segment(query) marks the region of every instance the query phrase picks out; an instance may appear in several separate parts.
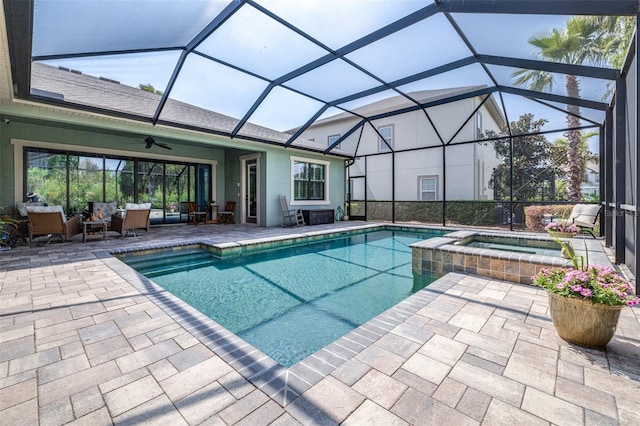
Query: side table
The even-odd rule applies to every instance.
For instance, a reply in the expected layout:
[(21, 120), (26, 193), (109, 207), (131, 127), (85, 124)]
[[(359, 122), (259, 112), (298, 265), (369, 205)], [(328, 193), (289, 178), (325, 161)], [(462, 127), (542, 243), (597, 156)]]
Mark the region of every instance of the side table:
[[(206, 219), (205, 223), (212, 223), (217, 224), (218, 222), (218, 205), (214, 204), (207, 204), (206, 209)], [(211, 219), (208, 218), (211, 217)]]
[(87, 235), (91, 235), (91, 230), (98, 230), (98, 232), (102, 234), (102, 239), (106, 242), (107, 238), (108, 227), (110, 223), (109, 221), (82, 221), (83, 229), (83, 242), (86, 243), (87, 239)]

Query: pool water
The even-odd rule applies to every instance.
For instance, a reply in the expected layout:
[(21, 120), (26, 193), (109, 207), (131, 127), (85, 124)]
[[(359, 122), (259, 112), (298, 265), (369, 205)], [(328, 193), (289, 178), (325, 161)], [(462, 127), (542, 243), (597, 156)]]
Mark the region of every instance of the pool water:
[(529, 246), (510, 244), (506, 244), (490, 242), (473, 241), (464, 245), (471, 247), (483, 248), (506, 251), (518, 253), (532, 254), (539, 255), (559, 257), (561, 256), (561, 247), (554, 248), (542, 247)]
[(435, 280), (432, 276), (414, 275), (411, 266), (411, 244), (443, 233), (377, 231), (300, 246), (230, 257), (217, 258), (207, 250), (195, 249), (144, 256), (125, 256), (122, 260), (161, 286), (262, 351), (284, 366), (289, 367), (398, 303)]

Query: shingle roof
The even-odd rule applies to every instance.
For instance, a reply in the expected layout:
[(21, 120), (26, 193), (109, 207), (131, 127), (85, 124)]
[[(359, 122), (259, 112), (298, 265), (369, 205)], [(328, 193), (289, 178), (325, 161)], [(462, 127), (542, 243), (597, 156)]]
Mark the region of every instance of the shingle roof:
[[(36, 94), (57, 100), (130, 114), (149, 118), (153, 118), (159, 99), (159, 95), (113, 81), (84, 74), (75, 71), (35, 62), (32, 65), (32, 92)], [(172, 99), (168, 99), (160, 117), (161, 121), (172, 122), (225, 134), (230, 134), (239, 121), (238, 119)], [(267, 140), (284, 144), (292, 135), (250, 123), (246, 123), (239, 133), (247, 137)], [(313, 142), (298, 138), (293, 145), (322, 151), (325, 147)]]

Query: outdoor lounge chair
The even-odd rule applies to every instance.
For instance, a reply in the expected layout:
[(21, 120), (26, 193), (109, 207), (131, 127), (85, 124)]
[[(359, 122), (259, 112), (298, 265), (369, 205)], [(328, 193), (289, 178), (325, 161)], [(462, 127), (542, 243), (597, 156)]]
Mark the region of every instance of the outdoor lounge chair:
[(231, 223), (235, 223), (233, 219), (235, 207), (236, 203), (234, 201), (230, 201), (225, 204), (224, 210), (218, 212), (218, 223), (224, 223), (225, 225)]
[(601, 210), (601, 206), (596, 204), (576, 204), (573, 209), (569, 217), (564, 223), (573, 223), (578, 226), (580, 232), (589, 233), (595, 238), (595, 235), (593, 231), (595, 225), (599, 214)]
[(287, 203), (286, 198), (283, 194), (278, 196), (283, 218), (283, 226), (290, 226), (305, 225), (304, 217), (301, 210), (290, 209)]
[(127, 203), (122, 217), (115, 214), (111, 216), (111, 230), (119, 233), (124, 238), (130, 233), (137, 238), (136, 229), (143, 229), (149, 232), (150, 223), (151, 203), (135, 204)]
[(196, 202), (187, 202), (188, 216), (187, 224), (191, 223), (192, 224), (197, 225), (202, 222), (203, 224), (207, 223), (207, 211), (200, 211)]
[(61, 241), (69, 241), (73, 236), (82, 232), (79, 217), (66, 218), (62, 206), (58, 205), (56, 206), (27, 206), (26, 209), (29, 221), (28, 225), (29, 235), (29, 242), (30, 246), (35, 237), (44, 236), (48, 237), (46, 244), (57, 238)]

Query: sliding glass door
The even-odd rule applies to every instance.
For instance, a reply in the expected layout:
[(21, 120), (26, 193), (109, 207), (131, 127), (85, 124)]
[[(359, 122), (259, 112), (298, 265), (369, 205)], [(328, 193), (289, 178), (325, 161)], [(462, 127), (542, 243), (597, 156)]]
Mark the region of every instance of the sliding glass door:
[(187, 221), (186, 202), (195, 201), (204, 208), (207, 202), (211, 201), (211, 166), (204, 164), (196, 164), (77, 153), (67, 153), (25, 148), (25, 201), (27, 192), (37, 192), (40, 199), (51, 205), (62, 205), (68, 214), (79, 214), (92, 201), (115, 201), (121, 209), (128, 203), (143, 203), (150, 202), (152, 207), (151, 223), (174, 223)]

